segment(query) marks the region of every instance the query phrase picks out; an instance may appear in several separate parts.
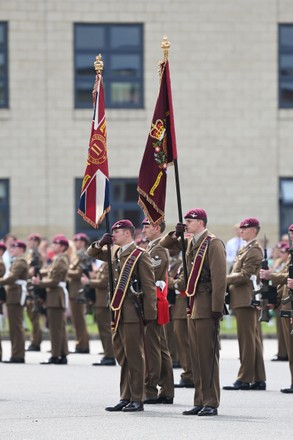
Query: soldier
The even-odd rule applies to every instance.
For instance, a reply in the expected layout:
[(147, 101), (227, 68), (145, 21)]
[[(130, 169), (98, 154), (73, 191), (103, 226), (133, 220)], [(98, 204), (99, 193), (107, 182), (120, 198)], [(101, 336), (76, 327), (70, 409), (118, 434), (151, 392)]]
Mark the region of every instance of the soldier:
[(266, 379), (261, 338), (258, 318), (259, 314), (258, 309), (250, 305), (253, 297), (253, 286), (251, 280), (251, 276), (255, 275), (258, 279), (263, 256), (263, 252), (257, 240), (257, 235), (260, 229), (259, 221), (255, 218), (246, 218), (240, 224), (241, 236), (246, 243), (244, 247), (239, 250), (230, 274), (227, 277), (227, 283), (230, 294), (230, 308), (234, 311), (237, 325), (237, 333), (240, 357), (240, 367), (236, 381), (230, 386), (224, 386), (223, 390), (266, 390)]
[(25, 363), (25, 338), (23, 324), (23, 306), (25, 305), (26, 293), (26, 287), (28, 275), (28, 265), (25, 257), (26, 247), (26, 243), (17, 239), (10, 245), (10, 253), (13, 259), (8, 275), (4, 278), (0, 278), (0, 285), (6, 285), (6, 302), (8, 315), (10, 339), (12, 346), (11, 358), (5, 363)]
[[(143, 411), (143, 402), (145, 395), (145, 367), (144, 346), (143, 342), (144, 332), (141, 313), (143, 308), (145, 323), (156, 319), (156, 293), (153, 268), (149, 254), (142, 249), (137, 247), (134, 241), (134, 227), (130, 220), (125, 219), (116, 222), (112, 227), (114, 244), (119, 246), (113, 257), (113, 262), (115, 290), (111, 303), (111, 308), (114, 312), (113, 323), (113, 345), (116, 359), (121, 367), (120, 388), (120, 401), (114, 406), (105, 408), (109, 411), (122, 411), (126, 412)], [(112, 244), (112, 235), (104, 234), (101, 240), (92, 244), (88, 249), (88, 255), (106, 261), (108, 256), (108, 251), (102, 246)], [(137, 296), (134, 292), (135, 286), (137, 290)]]
[[(3, 254), (6, 250), (6, 246), (4, 242), (0, 242), (0, 277), (1, 279), (4, 275), (6, 270), (5, 265), (2, 259)], [(0, 312), (1, 324), (2, 326), (3, 310), (3, 304), (5, 303), (6, 299), (6, 294), (4, 286), (0, 286)], [(1, 335), (1, 330), (0, 332), (0, 363), (2, 360), (2, 354)]]
[(68, 274), (68, 284), (70, 307), (72, 320), (76, 335), (76, 344), (74, 353), (84, 354), (89, 353), (89, 336), (86, 325), (85, 316), (85, 298), (82, 297), (80, 293), (82, 289), (81, 277), (83, 273), (88, 275), (92, 270), (91, 260), (87, 254), (86, 250), (89, 243), (89, 237), (83, 233), (77, 233), (73, 238), (76, 250), (76, 255), (69, 267)]
[(223, 242), (206, 229), (207, 215), (204, 209), (196, 208), (189, 211), (185, 214), (186, 225), (179, 222), (176, 226), (176, 231), (172, 231), (161, 240), (161, 244), (168, 248), (181, 249), (180, 237), (186, 231), (191, 235), (187, 242), (186, 263), (187, 261), (188, 282), (184, 277), (184, 273), (180, 274), (179, 279), (174, 281), (174, 289), (181, 291), (185, 291), (189, 298), (189, 307), (188, 334), (193, 374), (193, 381), (195, 386), (194, 405), (192, 409), (183, 412), (183, 415), (217, 416), (220, 397), (219, 376), (219, 321), (222, 316), (226, 286), (226, 256)]
[[(165, 229), (165, 222), (155, 226), (151, 225), (149, 220), (145, 218), (142, 223), (143, 227), (143, 232), (149, 243), (146, 250), (150, 255), (154, 271), (157, 289), (158, 303), (157, 301), (158, 318), (147, 326), (146, 331), (146, 351), (148, 362), (148, 368), (146, 380), (146, 399), (143, 403), (150, 404), (155, 404), (159, 403), (172, 404), (174, 396), (174, 382), (171, 356), (168, 348), (165, 329), (165, 325), (169, 320), (169, 314), (167, 296), (168, 269), (169, 263), (169, 255), (167, 250), (161, 246), (159, 242), (162, 237), (162, 233)], [(158, 386), (161, 388), (158, 394)]]
[(68, 350), (66, 328), (66, 319), (65, 312), (68, 306), (68, 292), (66, 288), (66, 279), (69, 266), (68, 256), (66, 253), (69, 243), (67, 239), (64, 235), (56, 235), (53, 240), (52, 248), (54, 252), (55, 257), (52, 263), (48, 268), (42, 279), (38, 276), (32, 278), (32, 283), (37, 286), (46, 288), (46, 297), (45, 306), (47, 310), (51, 345), (51, 352), (52, 356), (46, 361), (40, 364), (51, 364), (62, 365), (67, 364), (67, 358)]
[(93, 363), (93, 366), (112, 366), (116, 365), (112, 342), (111, 319), (111, 315), (109, 305), (109, 272), (107, 263), (103, 262), (98, 269), (94, 278), (90, 279), (85, 276), (82, 277), (82, 282), (83, 284), (95, 289), (95, 296), (92, 300), (94, 311), (94, 317), (99, 329), (99, 333), (104, 353), (104, 357), (98, 362)]
[[(40, 326), (40, 315), (39, 310), (40, 302), (38, 293), (40, 293), (41, 289), (37, 287), (32, 287), (32, 298), (26, 300), (27, 314), (32, 325), (32, 330), (31, 341), (29, 346), (25, 351), (40, 351), (40, 347), (42, 340), (42, 332)], [(38, 233), (33, 233), (28, 236), (27, 241), (27, 246), (29, 251), (27, 260), (29, 265), (29, 277), (35, 276), (40, 273), (40, 270), (42, 266), (42, 262), (41, 255), (38, 250), (41, 241), (41, 237)], [(41, 300), (44, 299), (44, 295)]]
[[(270, 269), (266, 270), (261, 269), (260, 273), (261, 279), (271, 280), (273, 285), (278, 286), (278, 294), (280, 300), (288, 297), (288, 290), (293, 288), (293, 279), (288, 277), (289, 275), (289, 265), (293, 265), (292, 259), (291, 252), (289, 258), (288, 258), (286, 267), (279, 272), (274, 272)], [(292, 330), (292, 318), (282, 317), (281, 322), (283, 329), (283, 333), (285, 341), (286, 348), (289, 360), (289, 364), (291, 376), (291, 386), (287, 388), (283, 388), (279, 391), (286, 394), (293, 394), (293, 336), (290, 334)], [(287, 304), (283, 304), (281, 301), (280, 310), (291, 310), (292, 305), (290, 300)], [(290, 236), (291, 242), (293, 241), (293, 224), (291, 224), (288, 229), (288, 232)]]

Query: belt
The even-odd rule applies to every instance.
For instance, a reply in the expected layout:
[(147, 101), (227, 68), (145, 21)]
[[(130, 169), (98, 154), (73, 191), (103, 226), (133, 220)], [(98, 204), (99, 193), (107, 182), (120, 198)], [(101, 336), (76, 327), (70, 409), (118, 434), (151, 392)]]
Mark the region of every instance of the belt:
[(64, 293), (65, 309), (69, 308), (68, 307), (69, 302), (68, 299), (68, 291), (66, 286), (66, 282), (63, 281), (62, 283), (62, 281), (58, 283), (58, 286), (62, 288)]
[(15, 284), (21, 286), (21, 294), (20, 305), (23, 306), (25, 305), (25, 303), (27, 292), (26, 285), (27, 287), (27, 281), (25, 280), (19, 280), (21, 279), (17, 280), (16, 279)]

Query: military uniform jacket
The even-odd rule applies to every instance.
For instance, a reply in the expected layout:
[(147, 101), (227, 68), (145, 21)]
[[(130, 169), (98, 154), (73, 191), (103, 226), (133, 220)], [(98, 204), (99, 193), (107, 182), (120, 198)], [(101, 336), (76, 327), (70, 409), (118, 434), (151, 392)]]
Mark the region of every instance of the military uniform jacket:
[(67, 273), (68, 279), (68, 286), (69, 298), (73, 300), (75, 300), (79, 295), (78, 291), (83, 287), (81, 283), (82, 269), (81, 265), (80, 267), (80, 262), (88, 260), (89, 258), (87, 255), (85, 250), (81, 250), (83, 251), (78, 252), (72, 263), (70, 265)]
[(0, 278), (0, 284), (6, 286), (6, 304), (20, 304), (21, 296), (21, 292), (22, 290), (20, 285), (15, 284), (15, 280), (27, 280), (28, 276), (28, 264), (25, 257), (16, 257), (13, 261), (8, 274), (7, 278)]
[(146, 250), (150, 255), (152, 264), (154, 271), (155, 277), (155, 281), (161, 280), (166, 282), (167, 273), (169, 264), (169, 255), (167, 250), (160, 243), (160, 238), (158, 238), (149, 245)]
[[(291, 258), (289, 258), (288, 262), (284, 268), (279, 272), (275, 272), (271, 274), (271, 278), (273, 286), (278, 286), (278, 300), (281, 301), (281, 299), (288, 297), (289, 289), (287, 285), (287, 280), (289, 275), (289, 271), (288, 267), (291, 262)], [(291, 304), (290, 300), (287, 304), (283, 304), (281, 303), (280, 309), (283, 310), (291, 310)]]
[[(150, 256), (144, 249), (133, 271), (133, 278), (138, 278), (141, 284), (141, 288), (143, 295), (144, 318), (147, 320), (154, 320), (157, 318), (156, 295), (156, 290), (153, 270)], [(125, 323), (139, 322), (139, 318), (132, 301), (130, 289), (128, 291), (123, 302), (121, 312), (121, 321)], [(118, 255), (119, 247), (114, 254), (112, 264), (114, 281), (114, 285), (116, 285), (119, 276), (119, 272), (123, 266), (126, 260), (137, 246), (133, 242), (121, 255), (119, 260)], [(107, 261), (108, 251), (90, 246), (87, 251), (89, 256), (94, 257), (103, 261)]]
[(50, 308), (65, 308), (65, 297), (63, 288), (59, 286), (59, 282), (66, 282), (67, 273), (69, 266), (68, 258), (67, 254), (63, 253), (56, 256), (52, 263), (48, 268), (46, 275), (40, 282), (39, 286), (45, 288), (47, 293), (46, 298), (45, 307)]
[(1, 259), (0, 262), (0, 277), (2, 278), (4, 275), (6, 270), (5, 265)]
[(109, 274), (108, 265), (105, 261), (99, 268), (96, 273), (96, 277), (95, 279), (91, 279), (89, 285), (96, 290), (96, 300), (94, 304), (94, 307), (108, 307), (109, 305)]
[(258, 277), (263, 256), (262, 250), (256, 239), (255, 239), (242, 248), (238, 253), (235, 259), (231, 272), (227, 277), (227, 284), (229, 288), (230, 296), (230, 308), (232, 309), (240, 307), (249, 307), (253, 296), (253, 286), (250, 279), (251, 275), (255, 275)]
[[(203, 266), (194, 297), (194, 306), (191, 314), (191, 318), (195, 319), (212, 318), (212, 311), (219, 312), (223, 311), (224, 300), (226, 288), (226, 261), (225, 248), (223, 242), (219, 239), (214, 237), (207, 229), (194, 245), (190, 238), (187, 242), (186, 261), (188, 274), (190, 274), (195, 256), (202, 241), (208, 235), (213, 237), (209, 243), (207, 251), (204, 260)], [(172, 232), (161, 240), (161, 245), (170, 249), (178, 249), (180, 246), (180, 241), (172, 237)], [(178, 290), (184, 291), (186, 287), (183, 270), (177, 282)]]

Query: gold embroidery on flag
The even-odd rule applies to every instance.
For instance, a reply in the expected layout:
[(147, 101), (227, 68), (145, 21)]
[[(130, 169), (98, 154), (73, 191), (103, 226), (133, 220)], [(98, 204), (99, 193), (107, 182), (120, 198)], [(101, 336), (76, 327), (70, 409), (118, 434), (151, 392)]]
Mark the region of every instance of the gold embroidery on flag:
[(163, 173), (161, 170), (157, 177), (155, 182), (150, 191), (150, 195), (154, 196), (154, 192), (159, 185), (160, 183), (161, 178), (163, 174)]

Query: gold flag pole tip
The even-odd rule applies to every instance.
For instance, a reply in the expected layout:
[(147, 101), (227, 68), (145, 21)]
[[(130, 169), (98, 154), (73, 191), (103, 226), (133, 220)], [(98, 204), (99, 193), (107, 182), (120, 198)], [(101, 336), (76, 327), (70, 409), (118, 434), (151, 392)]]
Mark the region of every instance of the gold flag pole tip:
[(104, 63), (102, 60), (102, 58), (101, 54), (100, 54), (96, 56), (96, 59), (94, 63), (94, 67), (96, 72), (99, 73), (102, 71), (103, 71)]
[(167, 35), (164, 35), (161, 43), (161, 47), (164, 53), (164, 61), (167, 61), (170, 47), (170, 41), (168, 39)]

